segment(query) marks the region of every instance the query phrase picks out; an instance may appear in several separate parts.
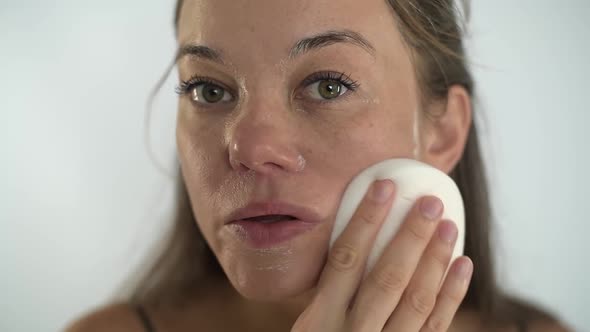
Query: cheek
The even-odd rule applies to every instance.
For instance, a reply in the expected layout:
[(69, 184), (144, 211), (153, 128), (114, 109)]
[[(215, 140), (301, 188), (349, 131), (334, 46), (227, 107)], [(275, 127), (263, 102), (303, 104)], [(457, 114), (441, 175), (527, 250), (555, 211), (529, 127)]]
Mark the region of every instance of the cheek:
[(225, 160), (221, 146), (221, 131), (216, 129), (211, 126), (200, 125), (199, 123), (204, 123), (183, 115), (179, 115), (176, 131), (176, 143), (182, 172), (193, 207), (194, 214), (197, 220), (208, 220), (207, 209), (200, 208), (198, 207), (209, 206), (216, 203), (215, 198), (223, 180), (223, 174), (217, 170), (223, 170)]
[(372, 105), (371, 109), (359, 113), (353, 118), (347, 119), (346, 123), (333, 128), (330, 135), (326, 135), (324, 147), (331, 160), (335, 160), (341, 163), (345, 162), (348, 164), (353, 162), (357, 165), (366, 165), (372, 162), (377, 162), (387, 158), (400, 157), (412, 157), (414, 146), (413, 127), (414, 117), (412, 112), (379, 105)]
[[(335, 214), (346, 186), (353, 177), (364, 169), (378, 162), (392, 158), (411, 158), (413, 154), (413, 137), (412, 132), (413, 116), (408, 112), (400, 114), (397, 110), (384, 111), (379, 106), (371, 108), (343, 121), (334, 120), (319, 130), (314, 130), (308, 138), (309, 149), (304, 152), (311, 175), (309, 180), (310, 188), (316, 188), (318, 191), (317, 195), (324, 195), (323, 208), (331, 211)], [(326, 191), (334, 195), (321, 194)]]
[(209, 155), (207, 149), (211, 146), (206, 135), (198, 134), (201, 133), (198, 129), (191, 126), (186, 122), (179, 121), (176, 131), (176, 140), (178, 155), (181, 165), (184, 170), (188, 180), (195, 179), (195, 177), (206, 177), (206, 173), (208, 169), (205, 157)]

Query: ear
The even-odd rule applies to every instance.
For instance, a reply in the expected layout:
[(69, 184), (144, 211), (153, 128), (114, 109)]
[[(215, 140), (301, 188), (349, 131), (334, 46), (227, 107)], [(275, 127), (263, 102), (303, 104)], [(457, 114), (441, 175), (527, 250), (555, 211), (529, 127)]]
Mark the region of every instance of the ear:
[(447, 100), (432, 104), (427, 111), (430, 115), (423, 117), (422, 133), (421, 160), (435, 167), (448, 174), (452, 171), (462, 156), (471, 125), (472, 119), (472, 109), (471, 98), (465, 88), (459, 85), (454, 85), (449, 90), (447, 96)]

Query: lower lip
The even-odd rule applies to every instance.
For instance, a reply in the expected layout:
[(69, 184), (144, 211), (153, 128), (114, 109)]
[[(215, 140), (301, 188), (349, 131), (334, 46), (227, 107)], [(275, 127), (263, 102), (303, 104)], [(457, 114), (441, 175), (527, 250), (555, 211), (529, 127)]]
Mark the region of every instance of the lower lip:
[(269, 223), (265, 223), (252, 221), (242, 220), (235, 221), (227, 225), (240, 237), (244, 239), (251, 247), (258, 248), (268, 248), (294, 238), (299, 235), (308, 231), (314, 227), (317, 223), (307, 222), (295, 219), (296, 220), (288, 220)]

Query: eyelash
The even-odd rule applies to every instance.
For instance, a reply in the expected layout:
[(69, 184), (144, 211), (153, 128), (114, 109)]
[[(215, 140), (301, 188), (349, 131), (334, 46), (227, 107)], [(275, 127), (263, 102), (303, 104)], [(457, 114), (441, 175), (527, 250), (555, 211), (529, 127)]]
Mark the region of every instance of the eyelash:
[(319, 81), (335, 81), (340, 83), (344, 86), (351, 91), (355, 91), (361, 84), (353, 80), (348, 76), (344, 73), (335, 72), (327, 71), (318, 72), (313, 74), (308, 77), (302, 82), (305, 87), (310, 85)]
[(177, 94), (182, 95), (189, 94), (193, 88), (201, 84), (209, 84), (218, 86), (224, 89), (224, 90), (228, 90), (223, 85), (218, 83), (207, 77), (196, 75), (185, 81), (181, 81), (179, 85), (176, 86), (175, 91)]
[[(359, 88), (360, 83), (352, 79), (344, 73), (328, 71), (323, 71), (321, 72), (317, 72), (309, 76), (303, 80), (302, 85), (305, 87), (311, 86), (310, 85), (319, 81), (333, 81), (338, 82), (352, 92)], [(202, 84), (209, 84), (218, 86), (229, 92), (229, 90), (222, 84), (216, 82), (208, 77), (196, 75), (185, 81), (181, 81), (179, 85), (176, 86), (175, 91), (178, 95), (186, 95), (190, 93), (192, 89)], [(331, 102), (329, 101), (321, 101), (324, 102)]]

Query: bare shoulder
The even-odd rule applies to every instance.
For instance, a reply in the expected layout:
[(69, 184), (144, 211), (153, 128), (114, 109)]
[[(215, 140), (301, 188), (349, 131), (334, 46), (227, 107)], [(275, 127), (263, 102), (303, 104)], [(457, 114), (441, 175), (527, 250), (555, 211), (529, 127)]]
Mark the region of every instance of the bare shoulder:
[(564, 326), (562, 323), (555, 321), (540, 320), (530, 323), (528, 331), (531, 332), (573, 332), (573, 330), (568, 327)]
[(127, 304), (114, 304), (98, 308), (79, 317), (73, 321), (66, 327), (65, 332), (101, 332), (105, 331), (114, 332), (143, 332), (144, 330), (141, 323), (132, 307)]
[[(449, 331), (450, 332), (478, 331), (493, 332), (517, 332), (521, 331), (516, 324), (510, 324), (510, 326), (496, 327), (488, 326), (481, 318), (480, 314), (472, 310), (463, 310), (458, 312)], [(573, 332), (573, 330), (562, 323), (551, 318), (539, 318), (531, 320), (527, 320), (526, 327), (526, 332)]]

